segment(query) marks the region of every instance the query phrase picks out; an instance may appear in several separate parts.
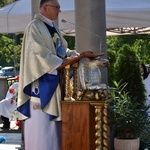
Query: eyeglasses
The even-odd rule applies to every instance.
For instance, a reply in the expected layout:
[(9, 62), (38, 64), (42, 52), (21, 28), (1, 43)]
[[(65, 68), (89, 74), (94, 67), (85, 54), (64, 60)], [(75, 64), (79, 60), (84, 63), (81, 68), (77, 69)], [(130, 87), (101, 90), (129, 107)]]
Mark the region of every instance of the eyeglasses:
[(48, 6), (53, 7), (57, 9), (60, 9), (60, 6), (49, 5), (45, 5)]

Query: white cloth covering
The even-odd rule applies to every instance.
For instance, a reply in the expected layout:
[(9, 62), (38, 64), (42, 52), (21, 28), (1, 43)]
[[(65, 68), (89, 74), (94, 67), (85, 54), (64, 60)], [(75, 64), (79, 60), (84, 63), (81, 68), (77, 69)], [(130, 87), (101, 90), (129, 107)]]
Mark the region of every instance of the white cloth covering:
[[(11, 88), (15, 90), (18, 90), (18, 86), (19, 84), (20, 83), (16, 82), (12, 84), (9, 88), (6, 95), (5, 100), (4, 98), (1, 102), (0, 100), (0, 115), (1, 115), (7, 118), (12, 119), (14, 118), (14, 112), (17, 106), (15, 98), (16, 94), (17, 91), (13, 92), (15, 93), (10, 93), (9, 89), (11, 89)], [(11, 103), (11, 101), (13, 98), (13, 103)]]
[[(33, 103), (31, 101), (30, 106), (31, 118), (25, 120), (25, 150), (61, 150), (61, 121), (49, 121), (49, 115), (45, 113), (40, 109), (35, 109), (34, 111), (33, 106), (36, 103)], [(41, 119), (36, 119), (39, 118)], [(47, 142), (48, 141), (50, 142)]]
[(11, 99), (3, 99), (0, 103), (0, 115), (4, 116), (5, 117), (10, 119), (10, 120), (14, 118), (14, 112), (17, 106), (16, 103), (16, 102), (15, 100), (13, 104), (10, 103)]
[(19, 82), (14, 82), (9, 88), (6, 95), (5, 99), (10, 99), (17, 94), (17, 91), (14, 92), (16, 93), (10, 93), (9, 89), (11, 89), (18, 90), (19, 84)]

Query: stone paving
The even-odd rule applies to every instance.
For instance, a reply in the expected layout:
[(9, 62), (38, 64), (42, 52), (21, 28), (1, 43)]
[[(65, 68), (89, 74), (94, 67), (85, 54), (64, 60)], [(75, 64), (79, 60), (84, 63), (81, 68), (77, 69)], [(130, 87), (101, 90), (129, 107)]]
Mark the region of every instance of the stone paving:
[[(4, 144), (0, 144), (0, 150), (25, 150), (24, 147), (24, 143), (22, 139), (22, 134), (20, 129), (15, 125), (15, 121), (11, 121), (11, 126), (9, 130), (7, 129), (8, 130), (4, 129), (5, 130), (0, 129), (0, 135), (0, 136), (4, 136), (6, 138), (7, 142)], [(2, 123), (0, 120), (0, 128), (4, 125)]]

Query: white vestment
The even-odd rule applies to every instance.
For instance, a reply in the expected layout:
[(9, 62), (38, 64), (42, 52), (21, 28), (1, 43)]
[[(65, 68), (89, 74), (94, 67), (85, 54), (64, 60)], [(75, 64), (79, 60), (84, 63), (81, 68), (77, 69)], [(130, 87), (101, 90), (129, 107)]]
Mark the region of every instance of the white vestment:
[[(48, 29), (44, 23), (49, 23), (40, 15), (35, 15), (35, 17), (31, 23), (27, 27), (25, 31), (23, 41), (21, 53), (21, 57), (19, 81), (19, 85), (18, 102), (17, 106), (19, 113), (19, 120), (25, 120), (25, 150), (61, 150), (61, 103), (60, 105), (61, 97), (60, 86), (59, 83), (51, 98), (43, 109), (40, 108), (40, 104), (44, 102), (40, 99), (35, 97), (30, 96), (30, 89), (32, 85), (32, 91), (37, 90), (38, 94), (38, 81), (46, 74), (52, 72), (57, 69), (58, 66), (63, 62), (62, 58), (58, 57), (57, 54), (53, 39)], [(60, 37), (61, 42), (66, 52), (68, 57), (77, 55), (76, 51), (74, 51), (67, 49), (67, 43), (55, 25), (56, 30)], [(56, 116), (56, 119), (50, 121), (49, 115)], [(48, 84), (52, 87), (54, 85)]]
[[(33, 107), (33, 103), (31, 103), (30, 111), (31, 113), (31, 118), (27, 119), (25, 122), (25, 129), (24, 127), (25, 133), (25, 150), (61, 150), (61, 132), (62, 134), (61, 127), (61, 121), (49, 121), (49, 115), (45, 113), (41, 112), (43, 111), (38, 109), (34, 110)], [(41, 119), (36, 119), (39, 118)]]

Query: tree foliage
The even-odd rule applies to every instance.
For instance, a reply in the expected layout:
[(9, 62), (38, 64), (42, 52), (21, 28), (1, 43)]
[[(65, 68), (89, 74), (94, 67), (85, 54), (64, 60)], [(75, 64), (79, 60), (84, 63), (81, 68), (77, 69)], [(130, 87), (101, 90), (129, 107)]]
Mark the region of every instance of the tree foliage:
[(75, 48), (75, 37), (71, 36), (64, 36), (64, 37), (66, 40), (68, 44), (68, 48), (72, 50), (76, 49)]
[[(139, 63), (150, 64), (150, 35), (146, 34), (144, 35), (135, 35), (117, 36), (108, 36), (107, 39), (107, 50), (108, 54), (107, 54), (111, 65), (109, 69), (108, 70), (108, 81), (110, 86), (113, 85), (112, 81), (114, 80), (115, 76), (114, 71), (115, 73), (114, 66), (115, 63), (116, 61), (117, 56), (118, 58), (119, 52), (122, 48), (123, 50), (124, 45), (125, 45), (131, 48), (135, 53), (139, 60)], [(124, 64), (122, 67), (123, 68)]]
[(5, 4), (5, 0), (0, 0), (0, 7), (3, 7)]
[(6, 5), (7, 4), (14, 2), (16, 0), (0, 0), (0, 7), (2, 7)]
[(20, 59), (21, 45), (21, 44), (16, 45), (15, 41), (13, 41), (15, 40), (5, 35), (0, 35), (0, 65), (3, 66), (12, 65), (19, 66)]
[(114, 68), (115, 80), (119, 82), (121, 79), (123, 83), (127, 83), (126, 89), (125, 89), (129, 94), (129, 95), (134, 102), (137, 103), (144, 104), (145, 100), (145, 91), (144, 86), (143, 84), (141, 75), (139, 65), (140, 67), (140, 62), (136, 54), (129, 45), (125, 44), (124, 44), (118, 52), (118, 56), (114, 65)]
[[(3, 66), (14, 65), (15, 62), (15, 65), (18, 61), (16, 60), (19, 60), (20, 54), (20, 50), (21, 44), (16, 45), (13, 39), (11, 34), (9, 35), (4, 34), (0, 34), (0, 65)], [(16, 0), (0, 0), (0, 7), (2, 7), (6, 5), (15, 1)]]

